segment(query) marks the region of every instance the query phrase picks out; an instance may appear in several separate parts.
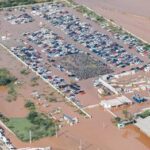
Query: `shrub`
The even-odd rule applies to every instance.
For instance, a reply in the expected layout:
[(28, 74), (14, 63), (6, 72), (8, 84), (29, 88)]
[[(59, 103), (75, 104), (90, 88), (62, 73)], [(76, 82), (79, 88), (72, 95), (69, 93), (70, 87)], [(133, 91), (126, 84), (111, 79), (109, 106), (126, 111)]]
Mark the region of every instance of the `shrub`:
[(7, 69), (3, 68), (1, 68), (0, 71), (0, 86), (3, 85), (7, 85), (17, 80), (16, 79), (16, 78), (10, 75), (10, 73)]
[(35, 105), (32, 101), (28, 100), (25, 105), (25, 107), (32, 111), (35, 110)]
[(28, 75), (30, 73), (29, 69), (23, 69), (19, 72), (24, 75)]

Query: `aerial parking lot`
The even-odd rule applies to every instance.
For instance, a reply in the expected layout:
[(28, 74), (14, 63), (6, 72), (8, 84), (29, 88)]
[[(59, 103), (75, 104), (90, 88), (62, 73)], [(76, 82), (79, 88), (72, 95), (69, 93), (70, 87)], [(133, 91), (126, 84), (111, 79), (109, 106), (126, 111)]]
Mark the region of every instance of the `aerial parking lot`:
[[(74, 43), (71, 46), (79, 50), (87, 50), (112, 67), (113, 66), (115, 70), (123, 68), (130, 68), (130, 66), (134, 67), (135, 66), (140, 65), (145, 61), (144, 58), (134, 51), (126, 47), (115, 40), (105, 33), (99, 31), (93, 28), (93, 23), (89, 24), (89, 20), (83, 20), (83, 16), (74, 16), (72, 11), (69, 12), (64, 5), (61, 4), (57, 5), (53, 4), (49, 5), (42, 5), (42, 7), (36, 6), (32, 7), (31, 10), (25, 9), (16, 12), (19, 13), (17, 17), (14, 17), (13, 12), (5, 13), (2, 18), (10, 22), (15, 24), (18, 28), (18, 33), (31, 32), (31, 34), (28, 40), (33, 42), (40, 47), (48, 49), (46, 41), (45, 33), (41, 33), (47, 31), (43, 31), (40, 33), (33, 33), (39, 30), (35, 31), (34, 28), (40, 29), (39, 28), (44, 25), (48, 26), (53, 32), (57, 34), (58, 30), (56, 29), (61, 29), (60, 33), (54, 38), (57, 39), (61, 33), (61, 37), (66, 37), (66, 40), (72, 42), (68, 44)], [(1, 25), (6, 28), (1, 33), (5, 32), (3, 39), (7, 35), (7, 39), (9, 35), (11, 36), (16, 34), (11, 33), (12, 31), (7, 30), (5, 25), (3, 26), (4, 23)], [(115, 35), (118, 38), (127, 40), (127, 37), (122, 37)], [(55, 55), (64, 55), (66, 53), (62, 52), (58, 54), (55, 51)], [(22, 37), (16, 36), (15, 39), (18, 40), (22, 40)], [(37, 42), (41, 38), (43, 43)], [(19, 26), (21, 20), (23, 27)], [(5, 23), (10, 27), (10, 25), (6, 21)], [(56, 46), (58, 43), (51, 43)], [(132, 46), (136, 43), (132, 43), (131, 42)], [(19, 27), (20, 29), (22, 31), (19, 31)]]
[[(27, 7), (18, 7), (5, 9), (0, 11), (0, 41), (1, 45), (0, 49), (1, 54), (0, 59), (4, 62), (0, 64), (1, 68), (7, 68), (11, 73), (17, 77), (18, 81), (22, 85), (18, 90), (22, 98), (17, 97), (17, 100), (9, 103), (4, 100), (0, 108), (6, 116), (10, 118), (10, 123), (14, 116), (28, 122), (26, 117), (29, 112), (24, 106), (30, 100), (35, 103), (35, 108), (56, 122), (59, 128), (58, 135), (55, 127), (55, 133), (58, 138), (53, 138), (47, 137), (39, 142), (34, 142), (33, 146), (47, 145), (52, 144), (52, 146), (59, 148), (67, 143), (67, 148), (62, 150), (78, 149), (78, 145), (82, 145), (80, 139), (83, 139), (83, 147), (92, 150), (99, 148), (106, 150), (117, 150), (118, 146), (114, 140), (124, 139), (123, 134), (126, 134), (126, 129), (120, 132), (114, 126), (111, 121), (115, 114), (120, 115), (123, 108), (106, 110), (99, 105), (102, 100), (109, 100), (113, 103), (115, 99), (119, 96), (123, 99), (128, 99), (135, 102), (133, 97), (137, 91), (142, 93), (141, 98), (146, 92), (146, 97), (150, 97), (146, 90), (149, 89), (149, 53), (145, 48), (145, 45), (141, 43), (138, 39), (133, 37), (126, 33), (113, 33), (105, 23), (101, 25), (84, 14), (64, 2), (54, 2), (50, 3), (35, 4)], [(137, 142), (140, 150), (147, 150), (141, 143), (136, 140), (135, 136), (130, 136), (134, 144), (130, 143), (130, 139), (125, 139), (119, 146), (121, 149), (123, 144), (126, 150), (127, 148), (126, 144), (130, 146), (129, 150), (133, 150), (135, 142)], [(149, 102), (138, 105), (137, 103), (131, 108), (129, 105), (129, 110), (135, 113), (138, 110), (150, 104)], [(18, 141), (17, 137), (9, 136), (18, 147), (23, 147), (29, 144)], [(3, 98), (6, 98), (7, 88), (1, 93)], [(18, 108), (11, 112), (9, 110), (18, 104)], [(113, 139), (110, 141), (106, 140), (109, 136)], [(100, 136), (106, 132), (104, 139)], [(126, 101), (122, 100), (121, 102), (126, 105)], [(101, 140), (94, 140), (96, 136)], [(116, 138), (113, 138), (116, 132)], [(118, 99), (116, 103), (121, 100)], [(120, 95), (126, 95), (121, 97)], [(67, 127), (75, 125), (72, 127)]]

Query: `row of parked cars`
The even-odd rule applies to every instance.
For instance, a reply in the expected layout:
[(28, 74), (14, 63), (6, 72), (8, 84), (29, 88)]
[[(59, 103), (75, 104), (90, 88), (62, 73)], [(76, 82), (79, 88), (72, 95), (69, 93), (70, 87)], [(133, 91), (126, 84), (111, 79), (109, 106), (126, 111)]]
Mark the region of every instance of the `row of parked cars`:
[[(146, 52), (144, 43), (140, 41), (140, 40), (133, 36), (125, 32), (121, 32), (117, 33), (113, 33), (113, 34), (115, 38), (120, 40), (124, 42), (124, 43), (129, 45), (129, 48), (133, 48), (134, 47), (137, 51), (137, 52), (141, 53)], [(44, 5), (46, 4), (37, 5), (32, 7), (32, 14), (34, 15), (38, 15), (43, 16), (44, 12), (45, 13), (49, 14), (45, 17), (51, 16), (50, 15), (55, 13), (58, 12), (63, 11), (61, 12), (65, 11), (63, 9), (64, 5), (61, 3), (50, 3), (52, 4), (47, 5), (49, 4)], [(13, 15), (8, 15), (6, 18), (6, 19), (11, 20), (12, 17), (12, 23), (14, 24), (19, 23), (19, 24), (31, 22), (33, 21), (33, 19), (30, 15), (26, 13), (26, 9), (27, 9), (26, 7), (22, 7), (17, 9), (21, 11), (19, 12), (23, 12), (23, 14), (17, 17), (16, 17)], [(11, 12), (13, 10), (9, 10), (9, 9), (7, 10)], [(107, 30), (107, 26), (104, 27), (104, 28), (106, 27)], [(38, 11), (39, 10), (41, 11)], [(14, 19), (16, 20), (13, 20)], [(109, 29), (108, 30), (109, 32)]]
[(18, 16), (17, 16), (13, 14), (8, 14), (5, 16), (5, 20), (9, 21), (11, 24), (23, 24), (31, 22), (35, 21), (34, 20), (32, 16), (31, 17), (28, 13), (24, 13), (22, 14)]
[(16, 149), (12, 144), (9, 139), (5, 136), (4, 130), (1, 126), (0, 128), (0, 142), (1, 140), (3, 144), (4, 143), (8, 149), (9, 150), (15, 150)]
[[(134, 64), (141, 64), (143, 61), (139, 58), (133, 54), (129, 54), (126, 49), (125, 49), (120, 45), (117, 43), (112, 41), (108, 35), (99, 32), (94, 30), (91, 25), (81, 21), (80, 19), (71, 14), (67, 11), (61, 6), (58, 5), (57, 7), (54, 5), (50, 4), (48, 5), (44, 5), (40, 7), (35, 7), (37, 8), (33, 10), (39, 15), (47, 20), (52, 24), (57, 27), (58, 27), (62, 30), (74, 40), (82, 44), (86, 47), (91, 51), (101, 57), (108, 62), (118, 67), (125, 67)], [(51, 9), (48, 8), (50, 7)]]
[(45, 28), (41, 28), (40, 30), (31, 33), (27, 33), (25, 34), (28, 40), (28, 41), (32, 42), (40, 47), (41, 47), (47, 52), (48, 58), (50, 58), (62, 56), (73, 54), (75, 54), (79, 53), (79, 51), (74, 45), (66, 43), (63, 39), (63, 38), (60, 37), (55, 33), (49, 29)]
[(128, 45), (129, 49), (134, 48), (135, 48), (138, 53), (143, 53), (147, 51), (143, 48), (145, 47), (143, 43), (138, 39), (137, 38), (132, 36), (133, 35), (129, 35), (128, 33), (115, 33), (114, 36), (115, 38), (120, 40), (124, 42), (124, 43)]
[(51, 84), (57, 89), (66, 95), (67, 95), (68, 98), (79, 106), (82, 107), (78, 99), (77, 101), (76, 95), (84, 92), (79, 85), (72, 83), (68, 84), (65, 80), (65, 79), (62, 78), (53, 74), (54, 73), (50, 70), (49, 70), (47, 65), (43, 63), (43, 59), (40, 52), (36, 50), (32, 47), (31, 46), (27, 47), (19, 46), (17, 47), (13, 47), (11, 48), (11, 52), (12, 52), (19, 58), (28, 65), (28, 67), (32, 69), (33, 70), (45, 80), (49, 83)]

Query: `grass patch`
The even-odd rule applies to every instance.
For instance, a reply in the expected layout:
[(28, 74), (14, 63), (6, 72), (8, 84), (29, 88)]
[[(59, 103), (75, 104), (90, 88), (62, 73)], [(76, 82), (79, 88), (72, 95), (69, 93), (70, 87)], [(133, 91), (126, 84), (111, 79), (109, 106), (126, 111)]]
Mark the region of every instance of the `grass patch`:
[(55, 123), (50, 119), (46, 116), (44, 114), (32, 111), (32, 112), (28, 113), (30, 114), (25, 118), (9, 118), (9, 119), (3, 116), (1, 117), (0, 118), (7, 126), (11, 130), (14, 132), (19, 139), (25, 142), (28, 142), (30, 139), (29, 133), (31, 130), (32, 136), (32, 140), (37, 140), (44, 137), (51, 136), (55, 135)]
[(30, 129), (34, 126), (32, 124), (28, 119), (24, 118), (11, 118), (6, 124), (8, 128), (9, 128), (15, 133), (17, 137), (23, 141), (29, 141), (29, 133)]
[(150, 116), (150, 110), (147, 110), (143, 112), (142, 113), (137, 115), (138, 116), (144, 119), (145, 118)]

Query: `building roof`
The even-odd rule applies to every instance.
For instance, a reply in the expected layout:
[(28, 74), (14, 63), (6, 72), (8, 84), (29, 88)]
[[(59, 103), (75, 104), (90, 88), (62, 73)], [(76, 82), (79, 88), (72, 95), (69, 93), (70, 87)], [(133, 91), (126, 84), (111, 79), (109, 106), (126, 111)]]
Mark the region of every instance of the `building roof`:
[(118, 97), (114, 99), (109, 100), (105, 100), (101, 101), (100, 105), (101, 105), (106, 108), (109, 108), (122, 105), (125, 104), (132, 104), (132, 101), (126, 97), (124, 96), (120, 96), (122, 97)]
[(148, 136), (150, 137), (150, 116), (143, 119), (141, 118), (139, 118), (136, 120), (137, 122), (135, 125), (144, 133)]

